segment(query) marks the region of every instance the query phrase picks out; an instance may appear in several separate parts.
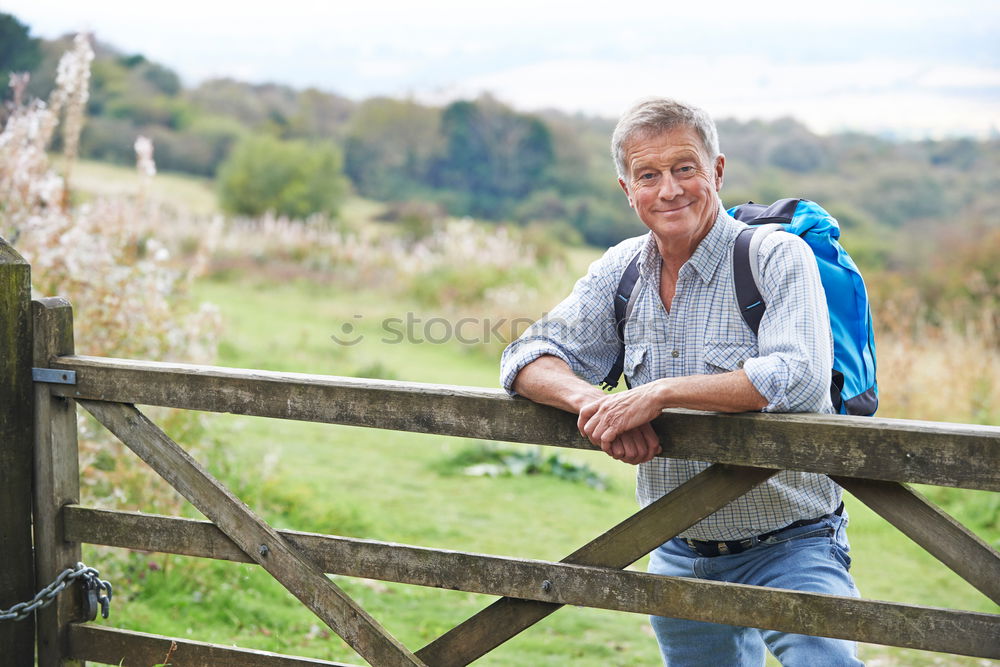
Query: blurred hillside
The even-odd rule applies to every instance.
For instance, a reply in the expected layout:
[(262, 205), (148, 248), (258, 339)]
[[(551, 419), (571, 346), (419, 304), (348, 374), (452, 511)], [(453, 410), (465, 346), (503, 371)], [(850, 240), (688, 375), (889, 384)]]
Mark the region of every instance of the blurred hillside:
[[(137, 134), (152, 138), (158, 168), (218, 179), (222, 203), (232, 214), (258, 215), (269, 209), (298, 218), (318, 210), (333, 214), (348, 189), (375, 200), (400, 203), (398, 216), (466, 215), (542, 227), (563, 240), (605, 246), (643, 230), (616, 185), (607, 146), (614, 120), (549, 111), (533, 114), (518, 112), (488, 97), (458, 101), (439, 109), (407, 100), (380, 98), (357, 101), (316, 89), (297, 90), (280, 84), (251, 84), (233, 80), (212, 80), (187, 89), (170, 66), (96, 42), (81, 157), (132, 165)], [(1000, 224), (993, 211), (1000, 210), (1000, 140), (891, 141), (863, 134), (816, 135), (791, 118), (772, 122), (719, 120), (720, 138), (729, 165), (723, 195), (727, 205), (799, 195), (821, 202), (845, 227), (845, 242), (864, 269), (926, 266), (932, 250), (963, 236), (973, 239)], [(27, 93), (44, 100), (55, 83), (57, 58), (69, 47), (70, 37), (49, 41), (17, 37), (13, 17), (6, 16), (0, 70), (19, 68), (32, 71)]]

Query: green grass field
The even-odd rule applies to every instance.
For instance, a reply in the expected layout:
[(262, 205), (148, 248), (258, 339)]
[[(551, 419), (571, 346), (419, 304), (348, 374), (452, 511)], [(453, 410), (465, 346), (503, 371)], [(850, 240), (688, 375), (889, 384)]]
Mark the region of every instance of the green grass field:
[[(175, 172), (158, 172), (149, 185), (149, 197), (156, 202), (175, 205), (179, 202), (186, 213), (201, 217), (220, 213), (214, 180)], [(77, 160), (69, 177), (73, 191), (83, 200), (99, 197), (133, 197), (140, 191), (142, 179), (137, 170), (118, 165), (91, 160)], [(341, 207), (341, 216), (354, 220), (367, 220), (381, 212), (385, 205), (350, 195)], [(63, 176), (65, 162), (61, 156), (53, 156), (52, 160), (57, 173)]]
[[(113, 164), (89, 160), (79, 160), (74, 163), (70, 176), (70, 183), (75, 193), (84, 193), (81, 198), (106, 197), (132, 197), (140, 191), (142, 179), (136, 170)], [(196, 215), (210, 215), (219, 212), (213, 181), (207, 178), (200, 178), (185, 174), (164, 172), (157, 174), (150, 184), (149, 197), (162, 202), (182, 202), (185, 210)], [(60, 175), (64, 174), (65, 161), (59, 156), (53, 156), (53, 164)]]
[[(635, 511), (632, 468), (596, 453), (574, 452), (561, 455), (607, 475), (613, 486), (604, 492), (550, 477), (486, 478), (439, 474), (441, 463), (471, 443), (463, 439), (233, 416), (209, 416), (201, 445), (214, 472), (277, 527), (487, 553), (557, 560)], [(273, 284), (245, 279), (206, 281), (196, 287), (197, 297), (218, 304), (226, 318), (219, 365), (482, 386), (497, 386), (496, 358), (457, 344), (392, 344), (385, 341), (384, 318), (404, 317), (407, 306), (383, 295), (346, 292), (305, 282)], [(144, 631), (355, 663), (361, 661), (285, 591), (254, 566), (134, 553), (113, 567), (117, 595), (110, 623)], [(865, 597), (997, 613), (997, 607), (857, 502), (848, 497), (856, 577)], [(482, 660), (483, 665), (656, 665), (659, 656), (644, 617), (567, 607)], [(366, 609), (411, 648), (418, 648), (489, 602), (484, 596), (336, 577), (337, 582), (359, 599)], [(954, 657), (865, 646), (862, 655), (875, 665), (983, 664)], [(353, 346), (339, 345), (330, 338), (348, 321), (363, 338)]]

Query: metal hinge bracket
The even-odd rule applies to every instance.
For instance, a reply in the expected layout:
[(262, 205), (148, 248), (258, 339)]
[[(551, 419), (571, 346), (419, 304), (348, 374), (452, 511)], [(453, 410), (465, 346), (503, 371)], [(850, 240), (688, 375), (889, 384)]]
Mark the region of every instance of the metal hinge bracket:
[(35, 382), (76, 385), (76, 371), (42, 368), (32, 368), (32, 378)]

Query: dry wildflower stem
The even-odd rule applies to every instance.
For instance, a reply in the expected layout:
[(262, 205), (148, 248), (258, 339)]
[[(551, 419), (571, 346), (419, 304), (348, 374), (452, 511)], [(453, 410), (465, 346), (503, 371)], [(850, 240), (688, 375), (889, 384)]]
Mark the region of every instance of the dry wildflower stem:
[[(87, 35), (79, 35), (59, 63), (56, 84), (47, 104), (17, 96), (0, 136), (0, 234), (11, 240), (32, 266), (33, 291), (39, 296), (61, 295), (74, 304), (76, 349), (83, 354), (208, 362), (214, 359), (219, 321), (217, 310), (210, 306), (194, 307), (186, 293), (191, 273), (171, 266), (166, 244), (157, 238), (156, 219), (150, 215), (142, 197), (104, 199), (71, 208), (69, 178), (76, 155), (84, 119), (93, 52)], [(81, 460), (86, 488), (101, 490), (96, 504), (119, 504), (129, 496), (142, 496), (152, 488), (160, 498), (176, 508), (176, 494), (156, 489), (158, 482), (138, 472), (145, 468), (117, 455), (105, 460), (101, 470), (93, 467), (102, 450), (94, 444), (98, 438), (88, 423), (81, 420)], [(61, 116), (66, 168), (61, 178), (52, 167), (47, 151)], [(152, 146), (140, 145), (139, 164), (146, 173), (153, 174)]]

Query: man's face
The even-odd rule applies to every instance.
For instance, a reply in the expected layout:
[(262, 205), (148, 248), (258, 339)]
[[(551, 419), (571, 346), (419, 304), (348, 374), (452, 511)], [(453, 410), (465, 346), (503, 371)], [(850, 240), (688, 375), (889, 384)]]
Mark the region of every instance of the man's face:
[(640, 134), (626, 145), (625, 165), (627, 172), (625, 180), (619, 179), (631, 206), (646, 226), (650, 228), (660, 242), (689, 244), (692, 249), (703, 239), (713, 224), (718, 211), (718, 192), (722, 184), (725, 159), (721, 155), (713, 160), (707, 155), (695, 130), (684, 126), (680, 126), (665, 132), (646, 136)]

